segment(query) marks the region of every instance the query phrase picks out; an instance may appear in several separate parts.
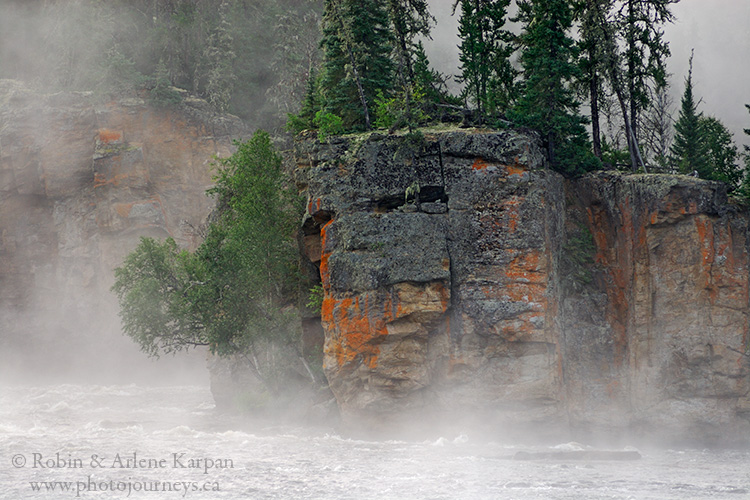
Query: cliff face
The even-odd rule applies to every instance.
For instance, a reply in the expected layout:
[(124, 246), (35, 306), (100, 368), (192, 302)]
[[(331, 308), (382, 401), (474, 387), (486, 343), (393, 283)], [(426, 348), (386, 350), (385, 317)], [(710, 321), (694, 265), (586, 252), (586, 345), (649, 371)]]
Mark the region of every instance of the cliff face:
[(309, 198), (303, 228), (304, 253), (319, 271), (324, 291), (321, 320), (325, 333), (325, 370), (346, 422), (369, 426), (407, 416), (464, 415), (508, 429), (520, 427), (613, 430), (684, 432), (688, 429), (708, 430), (716, 440), (749, 427), (746, 415), (748, 389), (748, 215), (728, 205), (722, 185), (676, 176), (626, 176), (599, 173), (571, 183), (545, 168), (540, 148), (533, 137), (514, 132), (447, 131), (424, 134), (424, 140), (374, 134), (366, 137), (332, 139), (329, 144), (300, 140), (297, 150), (299, 182)]
[[(19, 82), (0, 81), (0, 313), (5, 326), (1, 340), (15, 353), (15, 347), (29, 348), (31, 359), (61, 358), (66, 347), (85, 349), (85, 345), (103, 343), (105, 353), (112, 338), (118, 340), (116, 309), (109, 287), (113, 281), (112, 271), (135, 246), (140, 236), (173, 237), (186, 247), (197, 243), (197, 230), (214, 204), (203, 192), (211, 182), (211, 161), (214, 154), (230, 154), (231, 140), (246, 133), (238, 119), (210, 114), (205, 102), (187, 97), (181, 105), (168, 108), (150, 106), (144, 99), (132, 98), (104, 102), (87, 93), (38, 94), (23, 87)], [(30, 359), (19, 356), (9, 363), (23, 364)], [(40, 352), (43, 345), (52, 346), (49, 353)]]
[(564, 349), (562, 355), (569, 405), (574, 422), (592, 422), (615, 427), (628, 426), (643, 432), (657, 426), (667, 437), (701, 437), (710, 442), (734, 443), (747, 440), (750, 375), (748, 324), (749, 301), (748, 296), (748, 212), (729, 204), (724, 185), (681, 176), (626, 176), (599, 174), (582, 179), (570, 185), (570, 194), (576, 201), (569, 218), (579, 218), (590, 228), (595, 244), (593, 282), (586, 297), (582, 294), (564, 297)]

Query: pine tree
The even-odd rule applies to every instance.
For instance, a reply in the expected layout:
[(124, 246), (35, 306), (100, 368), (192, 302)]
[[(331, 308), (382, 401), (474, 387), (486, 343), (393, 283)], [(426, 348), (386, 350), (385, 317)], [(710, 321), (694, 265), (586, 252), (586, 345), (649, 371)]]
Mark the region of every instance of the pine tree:
[(520, 37), (522, 48), (520, 59), (523, 70), (523, 92), (511, 115), (512, 120), (540, 131), (546, 143), (551, 167), (566, 174), (575, 175), (594, 168), (598, 164), (588, 150), (589, 146), (585, 126), (585, 118), (578, 113), (579, 104), (569, 83), (578, 75), (579, 69), (575, 63), (575, 43), (568, 34), (573, 22), (573, 16), (569, 2), (565, 0), (525, 0), (519, 3), (519, 19), (523, 24), (523, 31)]
[(733, 135), (721, 121), (714, 117), (701, 117), (700, 124), (703, 133), (703, 141), (707, 158), (707, 172), (701, 174), (701, 178), (720, 181), (727, 183), (731, 189), (735, 189), (739, 184), (742, 178), (742, 171), (737, 163), (738, 151), (733, 139)]
[(507, 111), (516, 96), (515, 80), (517, 75), (509, 60), (514, 50), (508, 42), (510, 34), (504, 29), (510, 0), (456, 0), (453, 6), (454, 13), (459, 4), (461, 8), (459, 24), (461, 74), (458, 81), (465, 83), (464, 96), (476, 106), (480, 121), (488, 114)]
[(405, 124), (411, 128), (418, 120), (421, 110), (414, 110), (420, 103), (415, 102), (414, 93), (422, 91), (416, 87), (415, 74), (416, 54), (418, 46), (415, 42), (417, 37), (429, 37), (431, 26), (435, 19), (430, 15), (426, 0), (386, 0), (386, 5), (391, 23), (391, 28), (394, 36), (395, 46), (396, 75), (398, 80), (398, 84), (395, 90), (400, 96), (396, 100), (404, 104), (400, 113), (401, 115), (392, 126), (393, 127)]
[(205, 91), (207, 100), (220, 112), (224, 112), (228, 110), (235, 83), (237, 79), (232, 67), (237, 56), (233, 50), (233, 39), (231, 33), (231, 25), (229, 11), (230, 4), (227, 0), (223, 0), (219, 7), (219, 23), (212, 31), (209, 37), (207, 46), (204, 52), (207, 67)]
[(703, 138), (704, 133), (701, 119), (703, 115), (698, 112), (698, 105), (693, 94), (692, 67), (693, 56), (691, 55), (688, 75), (685, 81), (685, 89), (681, 101), (681, 107), (678, 118), (674, 125), (675, 131), (674, 143), (671, 148), (672, 161), (681, 173), (690, 174), (696, 172), (703, 178), (709, 171), (706, 148)]
[(627, 91), (629, 98), (629, 116), (635, 139), (639, 139), (639, 129), (641, 114), (648, 106), (650, 96), (649, 89), (665, 85), (667, 74), (665, 66), (666, 60), (671, 54), (668, 43), (664, 38), (663, 25), (674, 20), (669, 5), (679, 0), (624, 0), (618, 11), (619, 15), (616, 21), (625, 38), (624, 56), (626, 68)]
[(390, 94), (393, 88), (393, 64), (390, 56), (393, 46), (387, 13), (377, 0), (326, 0), (322, 22), (323, 28), (323, 38), (321, 44), (324, 54), (321, 82), (321, 93), (325, 104), (324, 111), (341, 117), (346, 128), (371, 128), (371, 109), (378, 92)]
[(579, 44), (580, 50), (581, 84), (589, 98), (593, 152), (596, 157), (602, 159), (602, 151), (600, 117), (600, 106), (604, 92), (603, 85), (606, 72), (606, 46), (608, 34), (603, 31), (608, 27), (599, 23), (599, 16), (606, 18), (612, 7), (612, 0), (581, 0), (575, 4), (577, 17), (580, 24), (580, 39)]

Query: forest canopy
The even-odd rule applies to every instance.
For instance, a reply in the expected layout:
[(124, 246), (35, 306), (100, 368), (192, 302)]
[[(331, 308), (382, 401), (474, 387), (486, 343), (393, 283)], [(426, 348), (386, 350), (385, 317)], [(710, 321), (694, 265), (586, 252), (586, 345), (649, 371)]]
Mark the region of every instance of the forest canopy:
[(7, 0), (0, 7), (0, 78), (19, 79), (49, 90), (90, 90), (107, 94), (172, 85), (202, 96), (220, 110), (237, 114), (251, 125), (273, 129), (284, 122), (287, 112), (297, 111), (311, 68), (318, 64), (319, 2), (310, 0)]

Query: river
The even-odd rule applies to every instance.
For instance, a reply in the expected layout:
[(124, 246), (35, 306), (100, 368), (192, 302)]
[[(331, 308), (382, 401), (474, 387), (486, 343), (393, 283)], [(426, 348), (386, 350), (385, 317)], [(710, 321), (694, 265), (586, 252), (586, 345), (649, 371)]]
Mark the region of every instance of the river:
[(345, 438), (331, 429), (311, 429), (254, 422), (217, 411), (206, 386), (149, 387), (137, 385), (0, 386), (0, 498), (9, 500), (82, 498), (89, 499), (348, 499), (661, 499), (750, 498), (750, 451), (642, 449), (640, 461), (521, 461), (512, 459), (517, 451), (573, 450), (585, 448), (579, 443), (561, 443), (547, 447), (510, 445), (489, 441), (468, 431), (461, 435), (416, 441), (368, 441)]

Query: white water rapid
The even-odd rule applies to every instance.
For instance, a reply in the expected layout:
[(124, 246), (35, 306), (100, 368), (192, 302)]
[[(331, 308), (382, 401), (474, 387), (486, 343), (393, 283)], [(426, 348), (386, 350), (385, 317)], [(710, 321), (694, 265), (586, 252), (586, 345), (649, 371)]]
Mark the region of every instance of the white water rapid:
[(570, 442), (549, 448), (508, 446), (467, 434), (419, 442), (351, 440), (327, 431), (254, 424), (216, 411), (208, 388), (196, 386), (174, 387), (56, 385), (0, 387), (0, 498), (10, 500), (35, 499), (137, 499), (141, 500), (200, 499), (436, 499), (659, 499), (750, 498), (750, 451), (640, 450), (643, 459), (632, 461), (519, 461), (512, 458), (515, 452), (577, 449), (581, 446)]

